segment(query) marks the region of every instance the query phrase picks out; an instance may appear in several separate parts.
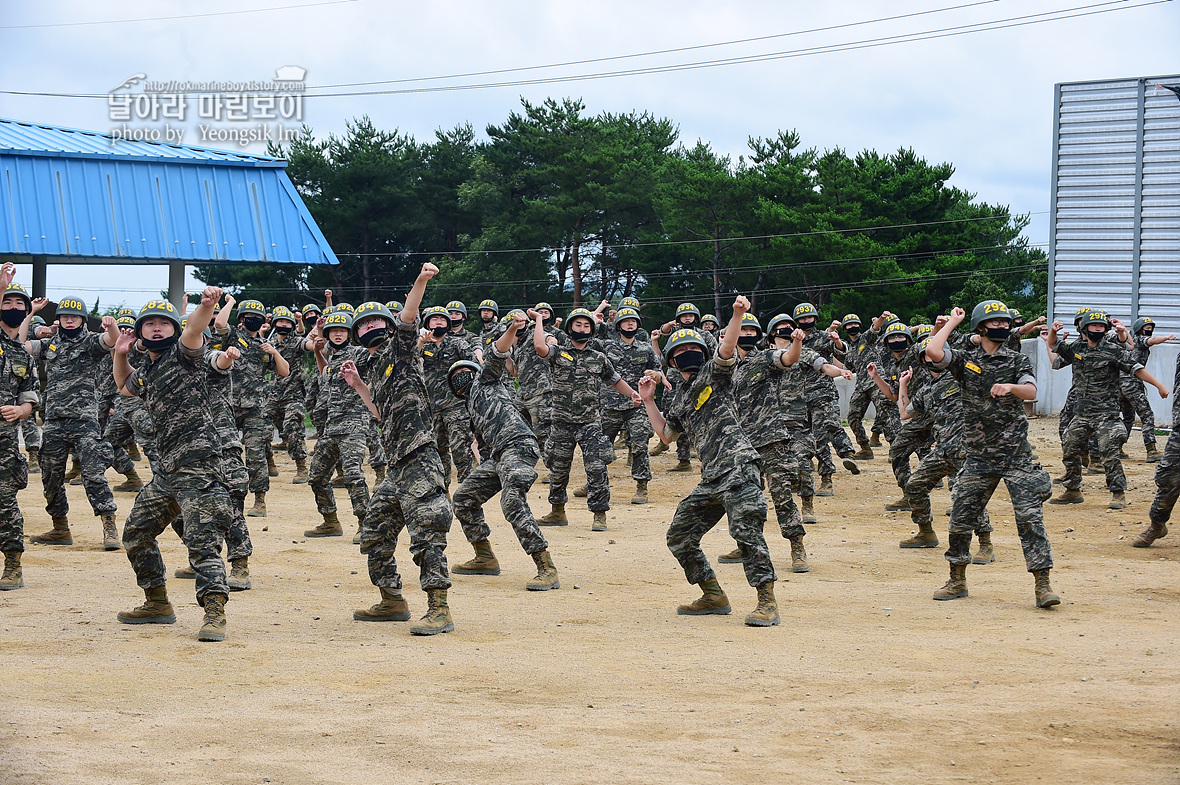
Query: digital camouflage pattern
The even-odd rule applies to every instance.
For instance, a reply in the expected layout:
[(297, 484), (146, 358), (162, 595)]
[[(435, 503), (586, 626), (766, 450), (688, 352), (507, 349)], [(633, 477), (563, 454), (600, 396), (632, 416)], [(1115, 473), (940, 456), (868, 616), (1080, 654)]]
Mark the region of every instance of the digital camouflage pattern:
[(242, 433), (242, 441), (245, 451), (245, 462), (250, 475), (250, 491), (256, 493), (265, 493), (269, 488), (267, 453), (271, 438), (272, 424), (263, 411), (266, 372), (275, 370), (274, 358), (262, 350), (264, 340), (247, 332), (244, 328), (231, 326), (216, 332), (222, 347), (236, 346), (241, 355), (231, 366), (230, 374), (232, 382), (230, 397), (236, 426)]
[(564, 504), (568, 501), (567, 490), (575, 446), (581, 447), (587, 480), (587, 508), (593, 512), (610, 510), (610, 491), (607, 466), (616, 459), (611, 442), (607, 440), (600, 422), (596, 420), (580, 424), (555, 419), (551, 427), (550, 437), (546, 446), (546, 463), (550, 471), (550, 486), (548, 496), (549, 504)]
[[(19, 448), (18, 423), (9, 423), (0, 418), (0, 553), (23, 552), (23, 518), (17, 502), (17, 492), (28, 486), (28, 465)], [(35, 410), (39, 402), (33, 359), (20, 343), (9, 338), (6, 333), (0, 333), (0, 405), (20, 405), (31, 402)]]
[(368, 433), (372, 416), (364, 401), (347, 382), (341, 372), (344, 362), (352, 361), (361, 367), (369, 360), (369, 352), (365, 349), (347, 344), (337, 347), (329, 343), (323, 351), (326, 364), (319, 376), (318, 398), (322, 400), (324, 419), (309, 466), (308, 481), (321, 514), (336, 513), (335, 493), (331, 484), (334, 471), (339, 463), (343, 474), (354, 514), (360, 521), (367, 515), (369, 492), (363, 467)]
[[(1180, 494), (1180, 398), (1174, 394), (1172, 408), (1172, 430), (1164, 448), (1163, 455), (1157, 466), (1154, 479), (1157, 487), (1157, 492), (1149, 511), (1150, 520), (1154, 523), (1166, 523), (1170, 518)], [(1180, 388), (1180, 364), (1178, 364), (1172, 389), (1173, 393)]]
[(306, 410), (304, 402), (307, 395), (304, 361), (308, 353), (304, 337), (292, 333), (286, 336), (273, 336), (270, 341), (289, 364), (289, 374), (286, 378), (275, 375), (264, 409), (264, 417), (270, 422), (278, 425), (289, 456), (293, 460), (306, 460), (307, 452), (304, 438)]
[(425, 342), (421, 350), (424, 376), (429, 397), (436, 444), (444, 464), (444, 476), (449, 487), (452, 461), (457, 472), (458, 481), (462, 482), (475, 466), (475, 459), (471, 449), (472, 429), (464, 402), (454, 396), (447, 382), (448, 371), (453, 363), (464, 360), (475, 360), (475, 355), (469, 343), (451, 334), (447, 334), (438, 345), (431, 341)]
[(757, 464), (759, 457), (748, 436), (744, 433), (734, 405), (733, 383), (737, 360), (736, 356), (727, 361), (714, 356), (686, 381), (677, 371), (673, 373), (682, 380), (666, 405), (665, 416), (670, 433), (665, 436), (689, 435), (698, 449), (702, 478), (706, 481), (713, 481), (746, 464)]
[(380, 423), (385, 457), (391, 466), (428, 443), (437, 452), (429, 405), (429, 394), (426, 388), (421, 357), (417, 351), (417, 324), (405, 324), (399, 316), (395, 321), (396, 327), (377, 351), (358, 365), (372, 390), (372, 399), (380, 414)]
[(559, 422), (567, 426), (584, 424), (598, 420), (603, 387), (608, 387), (617, 383), (621, 377), (604, 352), (589, 345), (581, 350), (571, 345), (550, 345), (547, 360), (551, 366), (553, 388), (552, 401), (555, 426)]
[[(1124, 425), (1129, 435), (1137, 414), (1142, 424), (1142, 436), (1145, 448), (1151, 449), (1156, 446), (1155, 424), (1154, 413), (1147, 398), (1145, 382), (1125, 372), (1120, 378), (1120, 386), (1119, 405), (1122, 412)], [(1151, 348), (1147, 343), (1147, 337), (1142, 335), (1133, 335), (1133, 345), (1128, 350), (1134, 362), (1145, 366), (1149, 358)]]
[[(605, 438), (612, 443), (618, 434), (625, 430), (628, 450), (631, 458), (631, 477), (636, 480), (651, 480), (648, 444), (653, 432), (643, 407), (635, 407), (632, 400), (611, 387), (603, 385), (601, 389), (602, 399), (601, 419)], [(646, 333), (641, 329), (629, 344), (612, 328), (603, 323), (599, 328), (608, 328), (600, 332), (602, 349), (618, 374), (634, 389), (638, 389), (638, 382), (647, 370), (659, 370), (660, 361), (650, 343), (650, 336), (643, 340)]]
[(628, 451), (631, 459), (631, 478), (637, 481), (642, 480), (647, 481), (652, 479), (648, 449), (650, 440), (654, 432), (644, 409), (631, 406), (627, 409), (604, 409), (601, 416), (603, 435), (607, 442), (612, 444), (620, 432), (625, 432)]
[(807, 428), (809, 419), (805, 397), (809, 376), (825, 364), (824, 358), (811, 349), (803, 348), (798, 361), (785, 369), (781, 364), (785, 349), (752, 350), (739, 360), (733, 379), (733, 394), (735, 407), (743, 429), (755, 448), (781, 440), (788, 429)]
[(871, 328), (858, 335), (855, 339), (849, 338), (845, 341), (847, 349), (844, 361), (847, 368), (855, 373), (856, 377), (847, 419), (856, 441), (862, 447), (868, 445), (869, 438), (864, 428), (863, 422), (869, 405), (872, 401), (876, 385), (866, 371), (869, 363), (880, 363), (880, 354), (879, 331)]

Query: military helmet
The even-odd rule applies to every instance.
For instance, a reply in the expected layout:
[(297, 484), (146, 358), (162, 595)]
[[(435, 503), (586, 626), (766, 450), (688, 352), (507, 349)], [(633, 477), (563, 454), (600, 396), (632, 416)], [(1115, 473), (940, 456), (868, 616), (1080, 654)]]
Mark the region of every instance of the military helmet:
[(1133, 334), (1139, 334), (1146, 327), (1150, 325), (1154, 327), (1154, 320), (1149, 317), (1139, 317), (1133, 324)]
[(356, 309), (353, 315), (353, 322), (351, 328), (354, 338), (357, 338), (356, 331), (356, 326), (365, 319), (372, 317), (377, 317), (385, 320), (388, 328), (392, 329), (395, 325), (393, 315), (385, 305), (379, 302), (373, 301), (369, 301), (364, 303)]
[(436, 316), (440, 316), (446, 319), (449, 327), (450, 321), (450, 315), (447, 309), (442, 306), (433, 306), (426, 309), (422, 313), (422, 322), (423, 326), (428, 326), (431, 318)]
[(797, 328), (797, 324), (792, 316), (784, 313), (780, 313), (773, 317), (769, 322), (766, 329), (767, 333), (773, 336), (776, 333), (778, 326), (784, 323), (789, 324), (792, 329)]
[(401, 312), (404, 307), (400, 301), (392, 300), (385, 303), (386, 306), (392, 314), (396, 314)]
[[(129, 314), (120, 313), (116, 318), (116, 326), (120, 329), (130, 329), (134, 330), (136, 321), (136, 317)], [(186, 319), (181, 319), (181, 328), (183, 329)]]
[(801, 303), (796, 305), (793, 311), (793, 316), (797, 323), (799, 319), (808, 316), (818, 319), (818, 311), (812, 303)]
[(237, 314), (239, 318), (248, 314), (254, 314), (261, 317), (265, 317), (266, 313), (265, 305), (257, 300), (245, 300), (237, 304)]
[(904, 323), (899, 320), (891, 323), (885, 330), (883, 336), (883, 340), (887, 345), (889, 341), (901, 338), (905, 338), (907, 345), (913, 343), (913, 337)]
[[(471, 360), (461, 360), (454, 362), (447, 370), (447, 382), (453, 394), (459, 398), (466, 398), (474, 381), (482, 371), (480, 364)], [(456, 381), (456, 376), (460, 377), (458, 385)]]
[(543, 301), (536, 304), (533, 310), (538, 311), (545, 309), (550, 311), (551, 315), (554, 313), (554, 309), (550, 303)]
[(742, 315), (740, 328), (752, 327), (756, 329), (759, 335), (764, 334), (760, 323), (756, 316), (748, 312)]
[(333, 328), (343, 328), (351, 332), (354, 320), (352, 313), (345, 310), (336, 310), (325, 317), (324, 334), (326, 335), (329, 330)]
[(1019, 310), (1014, 308), (1009, 308), (1012, 318), (1012, 322), (1013, 326), (1018, 326), (1023, 324), (1024, 322), (1023, 316)]
[(34, 314), (31, 319), (31, 326), (47, 326), (47, 323), (43, 317), (38, 314)]
[(66, 296), (61, 299), (57, 305), (56, 312), (56, 316), (69, 315), (73, 315), (85, 317), (89, 314), (85, 302), (80, 298), (72, 296)]
[(6, 288), (3, 296), (14, 295), (18, 296), (24, 301), (26, 313), (31, 310), (32, 303), (31, 298), (24, 286), (16, 282), (10, 282)]
[(635, 308), (628, 307), (624, 307), (615, 312), (614, 324), (617, 325), (625, 319), (635, 319), (641, 327), (642, 325), (642, 319), (639, 313)]
[(485, 310), (483, 309), (491, 310), (498, 318), (499, 314), (499, 306), (493, 299), (484, 299), (479, 303), (478, 310)]
[(323, 310), (316, 303), (308, 303), (303, 306), (300, 313), (306, 318), (309, 313), (323, 314)]
[(163, 317), (172, 321), (178, 331), (182, 330), (181, 318), (177, 309), (171, 302), (165, 299), (158, 299), (147, 302), (140, 310), (133, 325), (137, 336), (142, 337), (141, 330), (143, 322), (150, 317)]
[(700, 324), (703, 326), (707, 322), (712, 323), (719, 328), (721, 327), (720, 321), (718, 319), (714, 314), (709, 313), (702, 315)]
[(346, 311), (350, 313), (354, 312), (354, 307), (350, 304), (346, 302), (341, 302), (334, 307), (338, 310), (342, 310)]
[(914, 339), (919, 342), (931, 335), (933, 332), (933, 325), (927, 324), (922, 324), (917, 326), (914, 332)]
[(328, 306), (322, 311), (321, 316), (325, 317), (340, 310), (338, 306), (332, 305), (334, 306)]
[(452, 300), (446, 304), (446, 309), (448, 312), (455, 311), (462, 313), (465, 320), (468, 315), (466, 306), (463, 302), (456, 300)]
[(1079, 326), (1081, 320), (1086, 314), (1092, 310), (1089, 306), (1082, 306), (1075, 311), (1074, 322), (1075, 328)]
[(512, 323), (516, 314), (519, 314), (523, 316), (527, 319), (527, 313), (518, 307), (511, 310), (501, 318), (501, 322), (506, 325)]
[(271, 317), (272, 323), (280, 319), (290, 321), (293, 325), (295, 321), (293, 312), (288, 308), (284, 306), (277, 306), (272, 310)]
[(851, 324), (861, 325), (862, 323), (860, 317), (854, 313), (849, 313), (844, 316), (841, 322), (842, 327), (846, 328)]
[(984, 322), (994, 319), (1007, 319), (1011, 324), (1012, 318), (1011, 312), (1003, 302), (996, 300), (988, 300), (977, 304), (971, 314), (970, 329), (973, 333)]
[(130, 316), (134, 320), (138, 313), (136, 309), (128, 307), (122, 307), (115, 314), (116, 318), (123, 316)]
[(684, 314), (688, 314), (695, 315), (699, 321), (702, 315), (701, 312), (697, 306), (689, 302), (685, 302), (677, 306), (675, 314), (677, 319)]
[(665, 364), (670, 366), (673, 352), (679, 347), (692, 344), (700, 346), (704, 353), (708, 355), (708, 346), (704, 338), (697, 330), (690, 328), (679, 328), (672, 332), (664, 350)]
[(1102, 324), (1109, 327), (1109, 317), (1104, 311), (1096, 309), (1087, 312), (1082, 318), (1078, 329), (1084, 330), (1088, 326), (1092, 324)]
[(627, 308), (631, 308), (637, 311), (641, 311), (641, 305), (639, 299), (633, 296), (628, 296), (621, 299), (619, 305), (619, 309)]
[(585, 308), (579, 307), (574, 309), (569, 313), (564, 326), (569, 327), (574, 319), (579, 317), (589, 319), (592, 330), (596, 324), (595, 316), (591, 311)]

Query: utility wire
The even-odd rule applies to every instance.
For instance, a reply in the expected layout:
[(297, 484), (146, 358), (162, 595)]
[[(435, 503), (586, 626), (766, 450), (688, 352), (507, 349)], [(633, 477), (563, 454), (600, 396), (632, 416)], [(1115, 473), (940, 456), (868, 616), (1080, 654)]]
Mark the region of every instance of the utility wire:
[(358, 0), (326, 0), (322, 2), (315, 2), (296, 5), (230, 11), (140, 18), (52, 23), (17, 25), (0, 25), (0, 30), (20, 30), (104, 25), (203, 18), (257, 13), (288, 10), (356, 2)]

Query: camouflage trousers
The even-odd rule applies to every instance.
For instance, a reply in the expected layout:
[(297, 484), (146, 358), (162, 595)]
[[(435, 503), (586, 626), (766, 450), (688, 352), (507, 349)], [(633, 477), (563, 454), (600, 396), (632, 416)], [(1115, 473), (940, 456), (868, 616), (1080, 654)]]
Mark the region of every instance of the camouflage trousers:
[(129, 407), (116, 403), (114, 412), (107, 422), (104, 432), (104, 438), (111, 446), (117, 457), (114, 468), (121, 473), (126, 474), (119, 466), (123, 457), (133, 467), (134, 465), (126, 451), (131, 444), (139, 444), (153, 472), (158, 471), (158, 456), (154, 439), (154, 426), (146, 409), (141, 406)]
[(97, 421), (86, 419), (57, 419), (47, 422), (44, 428), (40, 458), (42, 470), (41, 476), (47, 512), (54, 518), (66, 517), (69, 509), (65, 490), (64, 477), (69, 454), (74, 450), (81, 462), (83, 486), (95, 516), (115, 512), (117, 508), (110, 488), (105, 476), (105, 470), (110, 464), (109, 446), (101, 439)]
[(1162, 457), (1155, 472), (1155, 481), (1158, 490), (1149, 512), (1150, 520), (1155, 523), (1163, 523), (1167, 522), (1180, 495), (1180, 429), (1173, 428), (1165, 446)]
[(548, 469), (547, 445), (550, 435), (552, 424), (552, 403), (548, 393), (525, 399), (518, 399), (516, 403), (518, 411), (530, 426), (537, 438), (541, 453), (542, 459)]
[(965, 565), (971, 562), (970, 544), (982, 514), (1001, 480), (1005, 481), (1013, 506), (1015, 520), (1028, 572), (1051, 569), (1053, 565), (1050, 545), (1043, 521), (1043, 502), (1051, 496), (1052, 479), (1039, 463), (1031, 461), (998, 467), (967, 457), (958, 476), (954, 492), (948, 547), (944, 557), (952, 564)]
[[(801, 484), (801, 477), (805, 472), (810, 481), (811, 471), (812, 437), (808, 430), (787, 431), (788, 439), (757, 447), (761, 460), (761, 471), (771, 496), (782, 536), (788, 539), (805, 536), (806, 532), (802, 523), (801, 513), (792, 495), (792, 488), (798, 489)], [(809, 480), (807, 487), (811, 488)]]
[(127, 475), (134, 470), (134, 463), (131, 459), (126, 449), (126, 444), (115, 444), (109, 437), (109, 425), (115, 415), (115, 398), (99, 400), (99, 428), (103, 440), (107, 446), (107, 453), (112, 461), (107, 465), (114, 468), (120, 474)]
[(337, 436), (320, 435), (312, 456), (307, 480), (313, 492), (318, 512), (322, 514), (336, 513), (337, 509), (332, 483), (333, 473), (338, 463), (342, 466), (345, 481), (354, 514), (358, 520), (363, 520), (367, 513), (370, 498), (363, 466), (366, 448), (364, 433), (349, 433)]
[(453, 463), (458, 482), (462, 483), (475, 467), (475, 457), (472, 449), (473, 435), (468, 414), (465, 406), (456, 406), (433, 414), (432, 418), (437, 448), (443, 463), (444, 478), (449, 489)]
[(36, 422), (36, 417), (35, 415), (21, 421), (21, 430), (26, 450), (40, 450), (42, 442), (42, 434), (41, 429)]
[(689, 461), (691, 457), (691, 440), (687, 434), (681, 434), (675, 442), (678, 461)]
[(146, 589), (166, 586), (165, 568), (156, 539), (178, 514), (182, 519), (182, 538), (188, 550), (190, 566), (196, 574), (196, 597), (201, 606), (209, 594), (229, 594), (221, 548), (234, 516), (233, 504), (221, 473), (221, 459), (215, 456), (180, 467), (170, 474), (156, 474), (147, 486), (139, 492), (124, 528), (122, 540), (139, 586)]
[(446, 589), (451, 586), (445, 553), (447, 538), (453, 516), (443, 480), (441, 457), (433, 444), (417, 449), (399, 461), (389, 464), (385, 481), (377, 486), (370, 501), (368, 514), (361, 525), (361, 552), (367, 555), (370, 580), (377, 587), (400, 590), (403, 583), (396, 564), (395, 553), (398, 537), (404, 527), (409, 531), (411, 556), (420, 569), (420, 585), (423, 590)]
[(490, 537), (490, 528), (486, 522), (482, 506), (497, 493), (501, 494), (501, 510), (517, 537), (525, 552), (531, 555), (548, 549), (547, 542), (540, 530), (528, 503), (527, 492), (538, 477), (535, 467), (539, 459), (539, 449), (534, 441), (527, 442), (507, 447), (498, 458), (486, 457), (459, 486), (453, 497), (454, 512), (469, 543), (487, 542)]
[(920, 460), (928, 452), (928, 448), (933, 436), (933, 418), (922, 417), (903, 421), (902, 425), (889, 447), (889, 458), (896, 482), (901, 489), (905, 489), (911, 474), (910, 456), (918, 452)]
[(873, 430), (877, 431), (876, 425), (881, 424), (880, 432), (890, 444), (897, 436), (898, 431), (902, 428), (902, 423), (896, 402), (890, 400), (876, 388), (872, 393), (872, 399), (877, 415)]
[(304, 439), (306, 409), (301, 399), (270, 399), (264, 409), (264, 416), (268, 423), (278, 426), (288, 454), (293, 461), (305, 460), (308, 456)]
[(1081, 457), (1088, 451), (1088, 442), (1092, 436), (1097, 438), (1099, 452), (1105, 472), (1107, 488), (1112, 492), (1124, 491), (1128, 486), (1119, 455), (1119, 451), (1127, 439), (1127, 432), (1119, 416), (1117, 412), (1105, 415), (1074, 415), (1062, 439), (1063, 460), (1066, 470), (1063, 486), (1071, 490), (1080, 490), (1082, 482), (1082, 470)]
[(16, 426), (5, 424), (0, 426), (0, 490), (0, 553), (23, 552), (24, 520), (17, 501), (17, 492), (28, 486), (28, 464), (19, 450)]
[[(1077, 392), (1075, 388), (1071, 386), (1059, 415), (1059, 436), (1064, 446), (1066, 430), (1076, 415)], [(1092, 459), (1099, 459), (1100, 453), (1096, 436), (1092, 434), (1089, 440), (1088, 447), (1089, 454)]]
[(386, 466), (388, 462), (386, 454), (383, 447), (381, 433), (378, 422), (374, 417), (370, 422), (367, 437), (367, 446), (369, 454), (369, 464), (374, 469)]
[[(869, 445), (869, 438), (865, 430), (863, 422), (869, 406), (872, 402), (871, 388), (867, 386), (858, 386), (854, 390), (850, 399), (850, 405), (847, 420), (850, 428), (858, 445), (862, 447)], [(882, 416), (877, 412), (872, 431), (881, 432), (876, 421)]]
[(1145, 447), (1150, 448), (1156, 446), (1155, 423), (1154, 414), (1147, 398), (1145, 384), (1142, 380), (1132, 376), (1128, 376), (1121, 381), (1119, 399), (1119, 403), (1125, 427), (1129, 436), (1137, 414), (1142, 424), (1142, 436)]
[(820, 476), (830, 476), (837, 471), (830, 450), (833, 446), (839, 456), (851, 456), (856, 450), (840, 422), (839, 402), (838, 397), (826, 397), (813, 400), (807, 402), (819, 472)]
[(766, 499), (762, 491), (758, 465), (752, 462), (738, 466), (715, 480), (701, 482), (678, 504), (666, 536), (667, 545), (683, 569), (689, 583), (698, 584), (716, 578), (715, 573), (700, 545), (702, 539), (718, 522), (722, 516), (728, 516), (729, 533), (742, 552), (745, 574), (750, 586), (757, 587), (777, 579), (763, 532), (767, 513)]
[[(917, 524), (933, 524), (933, 517), (931, 509), (930, 493), (940, 480), (947, 478), (953, 501), (958, 477), (964, 461), (960, 445), (954, 445), (948, 449), (941, 445), (935, 445), (921, 460), (918, 467), (911, 475), (904, 489), (912, 505), (911, 516), (912, 521)], [(993, 530), (988, 512), (985, 508), (978, 518), (973, 530), (978, 533), (989, 533)]]
[(245, 454), (245, 463), (250, 476), (250, 491), (255, 494), (268, 492), (269, 488), (269, 477), (267, 459), (267, 452), (272, 432), (272, 426), (260, 407), (239, 408), (234, 407), (234, 418), (236, 426), (241, 433)]
[(602, 430), (607, 441), (612, 444), (619, 433), (625, 429), (628, 450), (631, 458), (631, 477), (637, 481), (648, 481), (652, 479), (648, 449), (648, 443), (654, 432), (644, 408), (636, 407), (623, 410), (603, 409), (602, 414)]
[(607, 467), (614, 459), (613, 447), (604, 435), (601, 424), (597, 420), (587, 423), (578, 423), (553, 422), (546, 450), (548, 467), (550, 471), (550, 487), (548, 497), (550, 504), (564, 504), (568, 501), (567, 490), (575, 446), (581, 447), (588, 485), (587, 508), (593, 512), (610, 510), (610, 491)]

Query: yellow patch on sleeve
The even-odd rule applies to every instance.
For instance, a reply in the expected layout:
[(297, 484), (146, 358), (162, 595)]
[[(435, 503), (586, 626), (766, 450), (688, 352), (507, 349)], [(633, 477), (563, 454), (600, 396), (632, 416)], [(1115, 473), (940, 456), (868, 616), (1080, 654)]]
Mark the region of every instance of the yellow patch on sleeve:
[(56, 346), (54, 344), (50, 344), (49, 347), (49, 351), (53, 351), (56, 350)]
[(238, 341), (240, 345), (244, 348), (248, 348), (249, 344), (248, 343), (245, 339), (239, 338)]
[(430, 351), (426, 351), (424, 350), (423, 354), (428, 357), (433, 357), (434, 353)]
[(713, 390), (711, 386), (706, 386), (698, 396), (695, 407), (695, 410), (699, 411), (710, 398)]
[(1074, 357), (1078, 360), (1083, 360), (1083, 356), (1075, 352)]
[(980, 367), (970, 362), (965, 362), (964, 364), (966, 368), (978, 374), (983, 373)]
[(865, 345), (861, 345), (858, 349), (858, 352), (863, 352), (866, 348), (866, 346)]
[(571, 355), (563, 351), (560, 354), (560, 356), (570, 361), (573, 361), (574, 359)]
[(385, 376), (389, 376), (391, 374), (394, 367), (392, 363), (387, 366), (387, 367), (384, 374)]

